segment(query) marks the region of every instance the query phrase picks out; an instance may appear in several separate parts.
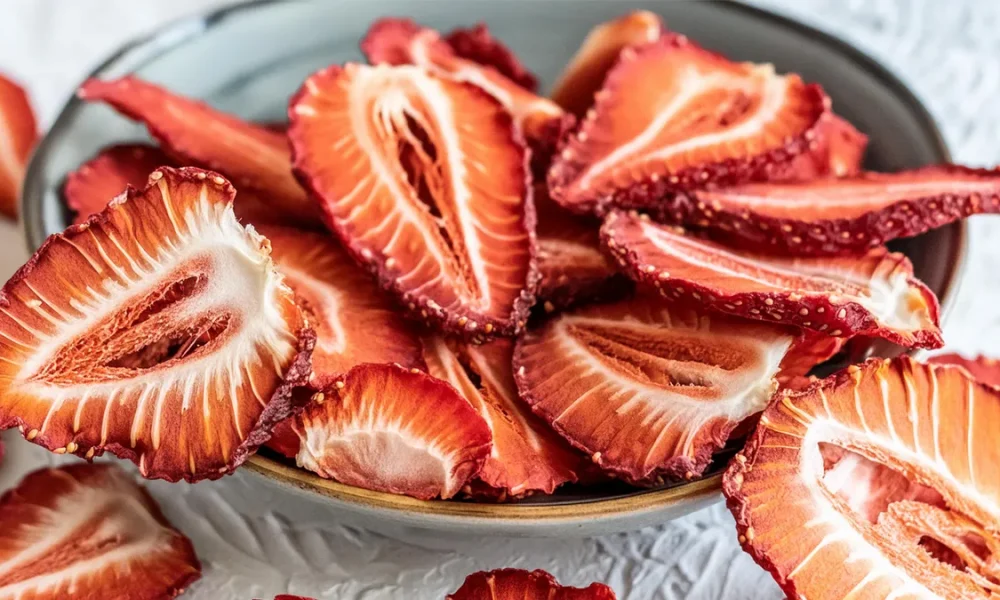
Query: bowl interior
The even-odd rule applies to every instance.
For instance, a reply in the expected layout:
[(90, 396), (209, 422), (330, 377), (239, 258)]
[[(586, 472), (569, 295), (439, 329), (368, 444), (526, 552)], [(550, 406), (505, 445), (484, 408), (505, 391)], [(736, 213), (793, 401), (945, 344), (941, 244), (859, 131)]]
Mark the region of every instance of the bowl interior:
[[(287, 101), (308, 74), (328, 64), (363, 60), (357, 43), (372, 21), (380, 16), (404, 15), (441, 30), (485, 21), (547, 84), (555, 79), (591, 26), (636, 7), (660, 12), (670, 27), (735, 59), (774, 63), (779, 71), (794, 71), (823, 85), (834, 100), (834, 109), (871, 137), (867, 167), (878, 170), (895, 170), (948, 160), (947, 152), (933, 123), (916, 100), (898, 81), (860, 53), (818, 32), (736, 3), (632, 2), (627, 8), (615, 0), (593, 0), (586, 2), (514, 2), (470, 3), (459, 0), (412, 2), (408, 0), (342, 0), (338, 2), (261, 2), (174, 24), (119, 52), (93, 74), (108, 79), (131, 72), (255, 121), (284, 121)], [(35, 155), (25, 187), (23, 213), (29, 244), (36, 248), (45, 236), (65, 228), (70, 220), (59, 193), (64, 176), (107, 144), (148, 139), (143, 127), (118, 116), (103, 106), (85, 104), (71, 99)], [(449, 517), (512, 519), (519, 510), (538, 510), (540, 503), (551, 505), (553, 513), (533, 514), (533, 518), (568, 517), (565, 506), (634, 498), (643, 505), (609, 504), (608, 512), (649, 514), (649, 504), (682, 506), (703, 495), (704, 482), (657, 490), (638, 491), (616, 488), (566, 492), (526, 504), (491, 506), (476, 514), (441, 506), (469, 507), (470, 503), (424, 503)], [(895, 245), (913, 259), (917, 275), (945, 301), (961, 260), (965, 229), (959, 223)], [(253, 459), (252, 468), (275, 480), (318, 493), (346, 507), (414, 511), (413, 500), (353, 493), (345, 487), (281, 465), (264, 454)], [(617, 529), (645, 523), (641, 520), (627, 523), (615, 521)]]

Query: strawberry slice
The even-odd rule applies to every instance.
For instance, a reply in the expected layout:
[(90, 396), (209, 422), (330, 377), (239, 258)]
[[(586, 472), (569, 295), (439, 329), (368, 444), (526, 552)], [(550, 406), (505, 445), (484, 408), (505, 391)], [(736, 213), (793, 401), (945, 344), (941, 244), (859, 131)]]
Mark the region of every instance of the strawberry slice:
[(1000, 390), (974, 382), (962, 368), (921, 364), (903, 356), (893, 360), (874, 359), (848, 368), (799, 393), (782, 393), (768, 406), (746, 448), (731, 462), (722, 486), (737, 523), (740, 544), (761, 566), (770, 571), (789, 598), (834, 599), (940, 598), (989, 599), (1000, 593), (1000, 541), (997, 536), (1000, 508), (1000, 446), (995, 442), (1000, 420)]
[(0, 497), (0, 597), (39, 600), (126, 598), (130, 600), (158, 600), (176, 597), (201, 576), (201, 567), (190, 541), (168, 523), (150, 495), (121, 469), (113, 465), (75, 464), (57, 468), (43, 469), (27, 475), (16, 488)]
[(93, 158), (68, 175), (63, 190), (67, 205), (76, 215), (74, 222), (78, 224), (86, 222), (90, 216), (104, 210), (110, 201), (125, 191), (128, 186), (139, 188), (144, 187), (151, 173), (161, 166), (174, 166), (174, 161), (159, 148), (141, 144), (124, 144), (109, 147), (102, 150)]
[(558, 136), (569, 127), (564, 110), (548, 99), (538, 96), (507, 76), (503, 71), (510, 71), (510, 65), (494, 58), (486, 65), (464, 58), (435, 31), (406, 19), (384, 18), (374, 23), (361, 42), (361, 49), (372, 64), (418, 65), (433, 73), (476, 85), (492, 96), (510, 112), (528, 139), (542, 147), (550, 148)]
[(789, 180), (806, 181), (826, 177), (843, 177), (857, 175), (860, 171), (868, 141), (867, 137), (856, 129), (848, 121), (829, 112), (822, 117), (816, 129), (815, 136), (808, 152), (795, 158)]
[(616, 63), (622, 50), (628, 47), (644, 45), (658, 40), (665, 31), (664, 24), (658, 15), (644, 10), (636, 10), (613, 20), (598, 25), (591, 30), (554, 85), (551, 98), (570, 113), (582, 118), (593, 104), (596, 94), (602, 86), (608, 72)]
[(511, 50), (501, 41), (493, 37), (485, 23), (479, 23), (471, 28), (458, 28), (449, 33), (444, 40), (456, 55), (483, 66), (491, 67), (508, 79), (516, 83), (528, 91), (535, 92), (538, 86), (537, 78), (525, 67)]
[(595, 305), (560, 314), (536, 330), (530, 330), (519, 340), (514, 357), (515, 378), (522, 398), (572, 444), (592, 455), (595, 463), (629, 481), (645, 486), (665, 477), (690, 479), (704, 472), (714, 453), (726, 443), (729, 433), (744, 419), (763, 410), (776, 387), (775, 375), (796, 334), (791, 329), (715, 316), (711, 317), (657, 303), (656, 298), (640, 297), (606, 305)]
[(274, 207), (273, 211), (303, 224), (310, 224), (319, 220), (319, 210), (294, 178), (291, 168), (291, 154), (286, 136), (267, 127), (246, 122), (236, 117), (217, 110), (202, 102), (190, 99), (134, 77), (129, 76), (113, 81), (87, 80), (77, 93), (84, 100), (105, 102), (124, 115), (145, 124), (151, 135), (180, 162), (198, 165), (222, 173), (233, 180), (238, 187), (256, 191)]
[(451, 498), (480, 472), (493, 446), (489, 427), (472, 406), (449, 385), (416, 369), (408, 370), (396, 365), (366, 365), (354, 368), (325, 392), (317, 393), (292, 425), (302, 442), (296, 463), (320, 476), (365, 489), (407, 495), (420, 499)]
[(551, 574), (542, 570), (529, 571), (518, 569), (505, 568), (486, 572), (479, 572), (469, 575), (461, 587), (455, 592), (447, 596), (447, 600), (617, 600), (613, 590), (602, 583), (593, 583), (585, 588), (566, 587), (559, 584)]
[(564, 140), (547, 176), (551, 197), (572, 212), (601, 214), (612, 205), (652, 203), (671, 192), (709, 185), (726, 185), (791, 176), (795, 157), (807, 152), (820, 119), (829, 110), (829, 100), (817, 85), (805, 85), (797, 75), (776, 76), (772, 66), (733, 62), (701, 48), (683, 36), (668, 34), (649, 44), (623, 50), (616, 66), (609, 72), (593, 109), (574, 133)]
[(598, 228), (600, 223), (570, 213), (549, 199), (544, 186), (536, 185), (534, 197), (536, 203), (537, 221), (538, 270), (540, 275), (538, 295), (544, 306), (549, 312), (558, 308), (565, 308), (578, 302), (604, 298), (628, 291), (631, 286), (626, 278), (617, 272), (614, 261), (608, 258), (601, 249)]
[(696, 303), (704, 308), (751, 318), (791, 324), (825, 333), (834, 337), (861, 335), (880, 337), (907, 347), (940, 347), (943, 343), (939, 326), (939, 305), (932, 291), (914, 278), (912, 265), (904, 255), (887, 251), (884, 247), (874, 248), (860, 257), (789, 258), (739, 253), (718, 244), (686, 235), (682, 230), (654, 223), (639, 215), (616, 211), (608, 216), (602, 229), (602, 239), (608, 248), (613, 250), (620, 266), (634, 279), (656, 287), (665, 298)]
[(559, 485), (575, 481), (582, 457), (528, 409), (527, 405), (520, 401), (512, 370), (513, 341), (497, 340), (485, 345), (463, 345), (437, 337), (428, 337), (424, 339), (426, 363), (430, 374), (451, 384), (478, 412), (490, 427), (493, 439), (492, 451), (478, 477), (485, 485), (497, 491), (493, 496), (499, 497), (501, 501), (510, 497), (517, 498), (537, 492), (551, 494)]
[(964, 368), (976, 381), (993, 386), (1000, 386), (1000, 361), (991, 357), (981, 356), (970, 359), (957, 354), (942, 354), (926, 359), (929, 364), (955, 365)]
[(365, 66), (328, 67), (309, 78), (292, 102), (290, 135), (295, 153), (295, 167), (320, 200), (328, 223), (355, 259), (377, 275), (382, 286), (395, 294), (412, 315), (439, 328), (475, 338), (496, 334), (507, 336), (517, 334), (532, 303), (537, 277), (534, 261), (534, 214), (525, 149), (502, 106), (473, 85), (434, 76), (417, 67)]
[(1000, 170), (974, 169), (949, 164), (890, 174), (865, 173), (852, 177), (799, 182), (748, 184), (725, 189), (694, 191), (669, 197), (653, 206), (646, 205), (651, 215), (661, 221), (706, 227), (730, 244), (750, 249), (801, 256), (837, 255), (857, 253), (900, 237), (914, 236), (975, 214), (1000, 212)]
[(163, 167), (151, 174), (145, 191), (130, 190), (88, 221), (49, 238), (27, 264), (0, 290), (0, 428), (18, 426), (27, 439), (57, 453), (77, 454), (89, 459), (106, 451), (136, 462), (143, 476), (173, 481), (217, 478), (236, 469), (266, 438), (273, 424), (291, 414), (290, 389), (306, 382), (314, 337), (270, 260), (268, 240), (239, 225), (231, 208), (235, 190), (223, 177), (209, 171)]
[(11, 218), (17, 218), (21, 188), (29, 156), (38, 140), (38, 134), (35, 116), (24, 88), (0, 74), (0, 213)]

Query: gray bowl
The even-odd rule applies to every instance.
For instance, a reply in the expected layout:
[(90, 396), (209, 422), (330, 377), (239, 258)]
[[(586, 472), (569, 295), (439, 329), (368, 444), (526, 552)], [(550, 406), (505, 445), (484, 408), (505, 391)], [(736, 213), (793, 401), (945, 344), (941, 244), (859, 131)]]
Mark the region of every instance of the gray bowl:
[[(337, 2), (256, 2), (177, 22), (123, 48), (90, 75), (108, 79), (132, 73), (255, 121), (284, 120), (288, 98), (308, 74), (331, 63), (364, 60), (356, 45), (371, 22), (380, 16), (401, 15), (442, 30), (484, 21), (546, 82), (552, 82), (592, 26), (636, 7), (660, 13), (671, 27), (735, 59), (774, 63), (780, 71), (793, 71), (822, 84), (833, 98), (835, 110), (871, 137), (867, 168), (889, 171), (948, 161), (949, 154), (931, 117), (904, 85), (874, 61), (836, 38), (773, 14), (730, 2), (702, 3), (651, 1), (624, 4), (615, 0), (470, 2), (462, 0), (341, 0)], [(638, 528), (679, 516), (720, 498), (718, 469), (699, 481), (640, 491), (615, 487), (569, 491), (516, 504), (495, 505), (469, 502), (421, 501), (349, 487), (321, 479), (264, 454), (252, 458), (247, 467), (267, 482), (304, 495), (338, 510), (357, 524), (384, 531), (412, 527), (474, 535), (593, 535)], [(23, 196), (24, 227), (31, 249), (70, 222), (59, 191), (66, 174), (106, 145), (147, 138), (144, 128), (120, 117), (104, 106), (86, 104), (71, 98), (38, 148), (29, 168)], [(965, 224), (955, 224), (894, 245), (912, 258), (918, 276), (938, 294), (946, 310), (955, 290), (964, 257)]]

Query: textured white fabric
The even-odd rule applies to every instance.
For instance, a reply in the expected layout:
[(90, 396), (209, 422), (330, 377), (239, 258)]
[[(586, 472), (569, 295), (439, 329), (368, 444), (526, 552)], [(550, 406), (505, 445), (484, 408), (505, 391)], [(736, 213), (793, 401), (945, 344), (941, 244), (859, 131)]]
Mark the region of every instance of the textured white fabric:
[[(286, 592), (337, 600), (437, 600), (456, 588), (469, 572), (505, 566), (548, 569), (566, 584), (606, 581), (625, 600), (777, 599), (783, 597), (771, 579), (738, 549), (729, 515), (720, 504), (673, 523), (639, 532), (570, 543), (548, 540), (392, 540), (331, 521), (335, 516), (317, 506), (261, 486), (251, 478), (239, 474), (219, 482), (190, 485), (155, 482), (148, 484), (169, 519), (191, 537), (204, 564), (204, 576), (184, 597), (197, 599), (240, 600)], [(836, 33), (890, 66), (923, 99), (941, 126), (957, 161), (980, 165), (1000, 163), (1000, 7), (996, 0), (758, 0), (759, 4)], [(181, 15), (227, 3), (213, 0), (0, 0), (0, 69), (25, 81), (46, 126), (82, 76), (124, 41)], [(950, 346), (963, 352), (1000, 354), (1000, 321), (1000, 218), (974, 218), (968, 274), (945, 334)], [(58, 460), (7, 432), (8, 459), (0, 470), (0, 491), (12, 486), (25, 472)], [(0, 226), (0, 276), (7, 277), (26, 257), (19, 235), (12, 226)]]

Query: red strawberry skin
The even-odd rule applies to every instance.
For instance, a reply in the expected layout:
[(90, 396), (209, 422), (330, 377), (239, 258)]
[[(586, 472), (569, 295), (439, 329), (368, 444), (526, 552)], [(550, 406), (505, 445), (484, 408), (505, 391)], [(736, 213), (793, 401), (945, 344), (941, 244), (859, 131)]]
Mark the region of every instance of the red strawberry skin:
[(18, 206), (22, 184), (28, 159), (38, 139), (37, 123), (28, 96), (21, 86), (0, 74), (0, 214), (16, 219), (19, 211)]
[(585, 588), (564, 587), (558, 583), (552, 575), (542, 570), (528, 571), (520, 569), (505, 568), (487, 572), (479, 572), (469, 575), (462, 586), (455, 592), (447, 597), (447, 600), (616, 600), (616, 596), (611, 588), (601, 583), (593, 583)]
[(0, 597), (45, 600), (126, 598), (130, 600), (163, 600), (176, 597), (200, 576), (201, 567), (190, 541), (168, 523), (149, 494), (121, 469), (109, 464), (75, 464), (57, 468), (44, 469), (30, 474), (15, 488), (0, 498)]

